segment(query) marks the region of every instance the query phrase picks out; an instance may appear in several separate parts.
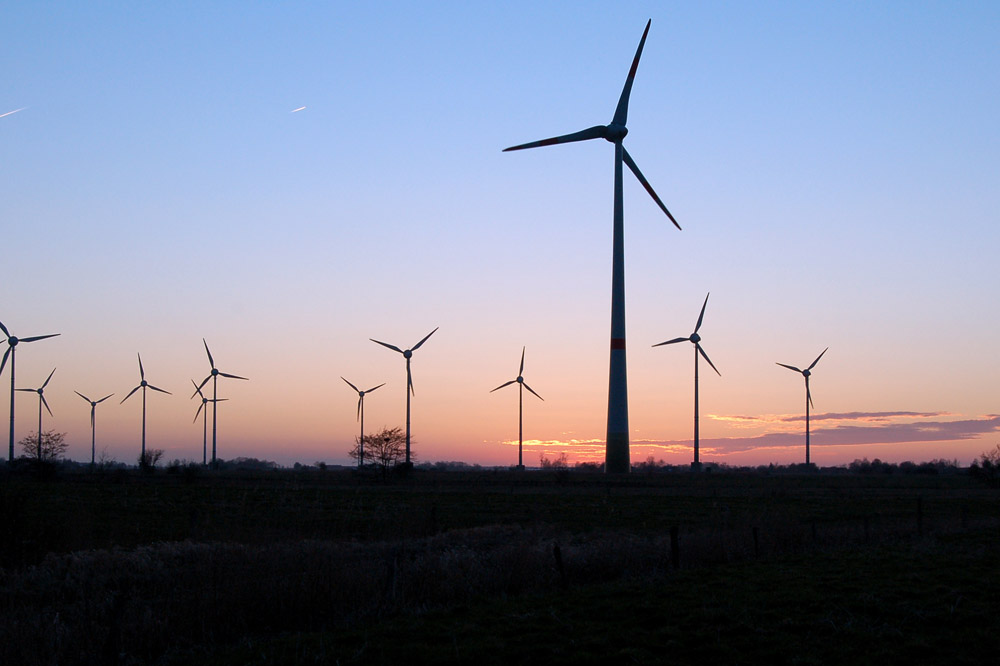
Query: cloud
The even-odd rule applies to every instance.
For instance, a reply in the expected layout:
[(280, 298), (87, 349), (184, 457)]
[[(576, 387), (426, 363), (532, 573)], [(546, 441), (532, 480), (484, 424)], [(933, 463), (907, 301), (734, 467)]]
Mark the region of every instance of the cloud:
[[(915, 418), (930, 418), (951, 415), (946, 412), (923, 412), (901, 411), (890, 411), (886, 412), (858, 412), (811, 414), (810, 421), (834, 420), (845, 421), (886, 422), (896, 418), (904, 417)], [(783, 422), (792, 422), (805, 421), (804, 415), (782, 417)]]
[(24, 110), (28, 107), (23, 107), (18, 109), (17, 109), (4, 113), (0, 114), (0, 118), (2, 118), (16, 113)]

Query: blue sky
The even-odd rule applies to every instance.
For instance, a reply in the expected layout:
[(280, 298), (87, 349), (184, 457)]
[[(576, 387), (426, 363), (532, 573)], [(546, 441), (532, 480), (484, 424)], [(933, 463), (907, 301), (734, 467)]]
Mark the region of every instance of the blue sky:
[[(502, 155), (502, 147), (609, 122), (643, 25), (653, 18), (630, 103), (628, 149), (685, 230), (675, 231), (633, 179), (625, 179), (627, 317), (633, 438), (660, 444), (669, 459), (690, 435), (690, 357), (674, 347), (651, 349), (653, 343), (690, 333), (705, 293), (712, 291), (703, 332), (706, 349), (724, 376), (702, 381), (703, 437), (731, 441), (727, 462), (751, 461), (742, 438), (782, 434), (801, 406), (801, 382), (773, 362), (804, 365), (829, 345), (812, 384), (817, 413), (941, 413), (945, 422), (984, 422), (998, 412), (997, 283), (1000, 69), (1000, 7), (992, 3), (796, 3), (752, 3), (585, 3), (391, 3), (339, 6), (322, 3), (18, 3), (0, 9), (0, 114), (0, 138), (5, 276), (0, 285), (0, 318), (16, 335), (61, 332), (61, 337), (18, 352), (18, 385), (31, 386), (59, 366), (47, 398), (74, 447), (89, 439), (88, 409), (71, 391), (125, 394), (136, 382), (135, 352), (141, 352), (151, 379), (179, 395), (151, 410), (151, 439), (172, 457), (195, 457), (201, 438), (182, 387), (206, 369), (201, 337), (207, 338), (220, 367), (251, 377), (220, 410), (224, 455), (341, 462), (355, 432), (354, 398), (338, 376), (366, 385), (390, 382), (367, 404), (369, 425), (402, 423), (403, 363), (368, 337), (408, 346), (441, 325), (415, 360), (414, 434), (426, 459), (507, 460), (516, 431), (516, 397), (487, 393), (510, 376), (527, 345), (526, 378), (546, 399), (526, 412), (526, 431), (547, 454), (604, 437), (609, 322), (612, 149), (600, 141)], [(856, 457), (968, 459), (997, 443), (994, 426), (975, 437), (909, 446), (890, 432), (822, 450), (824, 434), (814, 438), (819, 462), (846, 462)], [(112, 454), (130, 460), (139, 424), (128, 403), (99, 415)], [(34, 405), (18, 396), (18, 437), (33, 429)], [(802, 452), (776, 445), (760, 455), (791, 462)], [(728, 417), (749, 415), (762, 418), (749, 434)], [(891, 421), (912, 432), (923, 416)]]

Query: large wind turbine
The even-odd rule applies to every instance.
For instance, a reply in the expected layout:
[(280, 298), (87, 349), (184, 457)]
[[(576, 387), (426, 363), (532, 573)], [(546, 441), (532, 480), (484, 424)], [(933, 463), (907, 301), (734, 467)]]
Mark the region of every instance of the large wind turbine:
[(412, 352), (418, 349), (440, 327), (437, 327), (433, 330), (410, 349), (403, 350), (393, 345), (373, 339), (369, 340), (402, 354), (406, 361), (407, 386), (406, 399), (406, 427), (405, 450), (405, 463), (407, 467), (411, 466), (410, 455), (410, 403), (411, 395), (415, 395), (413, 387), (410, 365), (410, 360), (412, 356)]
[(490, 391), (494, 392), (509, 385), (516, 383), (519, 385), (519, 432), (518, 469), (524, 469), (523, 460), (523, 389), (526, 389), (541, 400), (545, 400), (524, 382), (523, 375), (525, 352), (525, 348), (523, 347), (518, 376), (514, 379), (507, 382)]
[(44, 390), (55, 371), (55, 367), (40, 388), (34, 389), (28, 388), (16, 389), (17, 391), (30, 392), (35, 392), (39, 395), (37, 444), (37, 458), (38, 462), (42, 462), (42, 406), (44, 405), (46, 410), (52, 415), (52, 413), (44, 397)]
[(655, 347), (688, 341), (694, 344), (694, 422), (693, 459), (692, 468), (697, 470), (700, 466), (699, 429), (699, 353), (721, 377), (721, 373), (717, 369), (704, 351), (700, 344), (701, 338), (698, 332), (702, 324), (708, 299), (707, 295), (700, 313), (693, 333), (688, 337), (680, 337), (653, 345)]
[(385, 383), (379, 385), (373, 388), (363, 391), (359, 389), (345, 378), (341, 377), (349, 386), (357, 392), (359, 397), (357, 413), (357, 417), (360, 421), (361, 430), (359, 440), (359, 445), (358, 468), (363, 467), (364, 446), (364, 399), (365, 395), (385, 385)]
[(220, 376), (228, 378), (243, 380), (248, 380), (248, 378), (222, 372), (217, 369), (204, 337), (203, 340), (204, 346), (210, 362), (211, 372), (198, 387), (200, 389), (211, 379), (213, 383), (213, 397), (211, 401), (213, 404), (213, 448), (212, 465), (216, 466), (217, 422), (217, 402), (219, 401), (217, 397), (217, 378)]
[(92, 457), (91, 464), (95, 465), (96, 434), (95, 417), (96, 405), (108, 399), (115, 394), (110, 394), (98, 400), (94, 401), (74, 390), (74, 392), (90, 404), (91, 408), (90, 418), (92, 431)]
[(146, 423), (146, 388), (170, 395), (171, 393), (150, 384), (145, 380), (143, 366), (141, 362), (141, 355), (137, 354), (140, 372), (140, 384), (130, 391), (120, 403), (122, 404), (137, 391), (142, 388), (142, 420), (141, 443), (141, 455), (140, 460), (145, 461)]
[(809, 386), (809, 379), (811, 375), (811, 371), (828, 349), (827, 347), (805, 370), (801, 370), (797, 367), (781, 363), (776, 363), (780, 366), (787, 368), (803, 375), (805, 380), (806, 396), (806, 465), (810, 464), (810, 424), (809, 420), (810, 408), (812, 404), (811, 394)]
[(601, 138), (613, 143), (615, 147), (612, 301), (608, 413), (606, 449), (606, 472), (611, 473), (627, 473), (630, 469), (626, 357), (625, 297), (623, 222), (623, 162), (627, 165), (653, 199), (679, 230), (679, 226), (623, 146), (623, 140), (628, 132), (626, 126), (629, 98), (640, 57), (651, 21), (646, 26), (636, 52), (611, 123), (607, 125), (599, 125), (570, 134), (514, 146), (503, 150), (510, 151)]
[(196, 391), (192, 394), (191, 398), (197, 395), (201, 397), (201, 402), (193, 420), (195, 423), (204, 408), (203, 423), (203, 465), (207, 465), (207, 411), (208, 413), (207, 403), (212, 402), (225, 401), (228, 399), (209, 399), (205, 397), (197, 383), (192, 379), (192, 383)]
[(6, 326), (0, 321), (0, 329), (6, 337), (6, 341), (8, 348), (4, 353), (0, 366), (0, 374), (1, 374), (10, 356), (11, 371), (10, 414), (9, 443), (9, 451), (8, 462), (12, 463), (14, 459), (14, 425), (15, 411), (14, 407), (15, 397), (15, 356), (16, 348), (19, 343), (28, 343), (60, 335), (61, 334), (54, 334), (21, 338), (15, 336), (11, 336)]

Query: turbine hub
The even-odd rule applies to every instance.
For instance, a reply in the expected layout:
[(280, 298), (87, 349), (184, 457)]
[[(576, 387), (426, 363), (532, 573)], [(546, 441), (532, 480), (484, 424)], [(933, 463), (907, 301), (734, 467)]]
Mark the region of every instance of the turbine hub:
[(16, 336), (12, 336), (8, 338), (8, 342), (11, 347), (12, 347), (16, 346), (19, 342), (19, 340)]
[(359, 397), (362, 398), (364, 397), (365, 393), (364, 391), (359, 391)]
[(692, 343), (696, 344), (700, 342), (701, 338), (699, 334), (695, 333), (693, 333), (689, 338)]
[(522, 376), (518, 376), (515, 380), (519, 383), (523, 383), (523, 381), (524, 381)]
[(612, 124), (607, 126), (606, 125), (604, 138), (608, 141), (613, 143), (618, 142), (625, 138), (629, 130), (623, 125)]
[(811, 371), (808, 369), (807, 369), (803, 371), (803, 375), (806, 377), (808, 377), (811, 375)]
[(219, 372), (216, 368), (212, 368), (211, 373), (212, 376), (216, 376), (220, 373)]
[(142, 380), (140, 384), (141, 387), (146, 387), (148, 384), (146, 380)]
[(409, 359), (412, 357), (412, 350), (408, 349), (403, 352), (404, 358)]

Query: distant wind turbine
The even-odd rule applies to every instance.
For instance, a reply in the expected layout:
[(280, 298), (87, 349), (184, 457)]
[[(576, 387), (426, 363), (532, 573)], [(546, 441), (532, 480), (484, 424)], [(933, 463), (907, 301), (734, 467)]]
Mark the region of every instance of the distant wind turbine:
[(193, 420), (195, 423), (204, 408), (203, 421), (203, 465), (207, 465), (207, 417), (208, 409), (206, 405), (210, 402), (225, 401), (228, 399), (209, 399), (205, 397), (197, 383), (192, 379), (192, 383), (195, 388), (195, 393), (192, 394), (191, 399), (196, 395), (201, 396), (201, 402)]
[(91, 465), (95, 464), (96, 436), (95, 415), (96, 405), (108, 399), (115, 394), (110, 394), (98, 400), (94, 401), (74, 390), (74, 392), (90, 404), (91, 408), (90, 419), (92, 431), (92, 456)]
[(0, 321), (0, 329), (7, 338), (8, 349), (6, 350), (0, 363), (0, 375), (6, 364), (9, 355), (10, 358), (11, 372), (10, 413), (9, 444), (9, 451), (8, 462), (12, 463), (14, 459), (14, 427), (15, 411), (14, 407), (15, 403), (15, 354), (17, 345), (21, 343), (28, 343), (57, 336), (61, 334), (53, 334), (23, 338), (19, 338), (10, 334), (6, 326)]
[(611, 123), (607, 125), (598, 125), (570, 134), (509, 147), (503, 152), (602, 138), (615, 145), (615, 157), (613, 227), (613, 254), (612, 301), (608, 412), (606, 450), (606, 472), (611, 473), (626, 473), (630, 470), (626, 353), (625, 301), (623, 219), (623, 163), (627, 165), (656, 203), (679, 230), (679, 225), (660, 199), (623, 146), (623, 140), (628, 132), (626, 125), (629, 99), (638, 64), (650, 25), (649, 20), (641, 38)]
[(28, 388), (16, 389), (17, 391), (30, 392), (36, 392), (39, 396), (38, 419), (37, 444), (37, 461), (42, 462), (42, 406), (44, 405), (46, 410), (53, 416), (51, 410), (44, 397), (44, 390), (55, 371), (55, 367), (40, 388), (34, 389)]
[(811, 375), (811, 371), (828, 349), (827, 347), (805, 370), (801, 370), (797, 367), (781, 363), (777, 363), (777, 365), (787, 368), (798, 373), (802, 374), (805, 380), (806, 398), (806, 464), (810, 465), (810, 424), (809, 417), (812, 404), (811, 394), (809, 384), (809, 379)]
[(213, 383), (213, 397), (211, 401), (213, 404), (213, 450), (212, 463), (214, 467), (217, 461), (216, 457), (217, 449), (217, 403), (219, 400), (217, 397), (217, 378), (220, 376), (227, 378), (243, 380), (248, 380), (248, 378), (222, 372), (217, 369), (204, 337), (203, 340), (204, 346), (210, 362), (211, 372), (198, 387), (200, 390), (211, 379)]
[(406, 427), (405, 450), (405, 463), (408, 467), (411, 466), (410, 443), (410, 403), (411, 395), (415, 395), (414, 391), (410, 366), (410, 360), (412, 356), (412, 352), (417, 350), (429, 338), (434, 334), (439, 327), (437, 327), (410, 349), (403, 350), (393, 345), (373, 339), (369, 340), (402, 354), (406, 361), (407, 387), (406, 398)]
[(701, 338), (698, 332), (702, 324), (709, 295), (707, 295), (700, 313), (693, 333), (688, 337), (680, 337), (653, 345), (655, 347), (688, 341), (694, 344), (694, 422), (693, 459), (692, 468), (697, 470), (700, 466), (699, 423), (699, 353), (720, 376), (722, 376), (700, 345)]
[(120, 403), (121, 405), (138, 390), (142, 388), (142, 420), (141, 443), (141, 460), (145, 461), (146, 439), (146, 390), (147, 388), (170, 395), (171, 393), (150, 384), (145, 379), (143, 366), (141, 360), (141, 355), (137, 354), (140, 372), (140, 384), (130, 391)]
[(357, 412), (357, 417), (360, 421), (361, 430), (359, 440), (359, 447), (358, 468), (362, 467), (364, 458), (364, 396), (385, 385), (385, 383), (379, 385), (373, 388), (363, 391), (359, 389), (345, 378), (341, 377), (348, 385), (358, 393), (359, 398)]
[(525, 348), (523, 347), (518, 376), (514, 379), (507, 382), (490, 391), (494, 392), (500, 389), (515, 383), (519, 384), (519, 432), (518, 469), (524, 469), (523, 460), (523, 389), (526, 389), (541, 400), (545, 400), (524, 382), (523, 376), (525, 352)]

